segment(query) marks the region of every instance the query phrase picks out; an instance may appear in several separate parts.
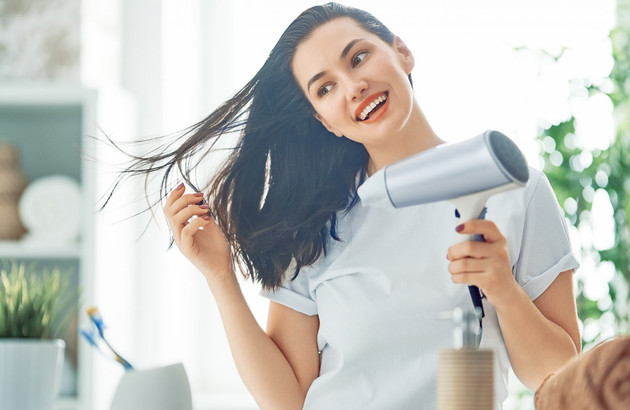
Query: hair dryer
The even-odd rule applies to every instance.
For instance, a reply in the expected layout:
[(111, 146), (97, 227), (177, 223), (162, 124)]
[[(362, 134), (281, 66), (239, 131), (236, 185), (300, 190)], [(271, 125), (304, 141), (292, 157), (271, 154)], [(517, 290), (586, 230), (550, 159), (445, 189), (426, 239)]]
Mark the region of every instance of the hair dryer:
[[(525, 186), (529, 178), (529, 170), (525, 158), (514, 142), (498, 131), (489, 130), (473, 138), (459, 142), (444, 144), (419, 153), (385, 167), (375, 173), (358, 188), (359, 194), (364, 206), (393, 207), (397, 208), (445, 200), (449, 200), (455, 205), (457, 222), (485, 218), (485, 206), (489, 197), (498, 193)], [(483, 317), (482, 297), (477, 287), (469, 286), (474, 305), (480, 308)], [(483, 236), (457, 235), (456, 241), (475, 240), (483, 241)]]

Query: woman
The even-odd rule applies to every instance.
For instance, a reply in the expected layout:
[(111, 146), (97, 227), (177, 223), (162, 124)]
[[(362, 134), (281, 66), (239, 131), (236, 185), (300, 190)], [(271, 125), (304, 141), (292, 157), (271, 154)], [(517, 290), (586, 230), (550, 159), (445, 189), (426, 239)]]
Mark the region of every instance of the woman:
[[(468, 242), (451, 246), (453, 234), (446, 221), (452, 219), (453, 207), (444, 202), (396, 210), (372, 209), (358, 205), (357, 187), (371, 174), (390, 163), (443, 143), (430, 127), (414, 97), (410, 74), (416, 61), (404, 42), (367, 12), (331, 3), (306, 10), (288, 27), (255, 77), (233, 98), (190, 130), (187, 141), (175, 150), (138, 160), (130, 171), (139, 175), (164, 170), (163, 189), (173, 167), (179, 167), (188, 183), (194, 157), (218, 136), (243, 129), (239, 143), (212, 182), (206, 202), (203, 193), (186, 194), (183, 182), (168, 195), (164, 208), (177, 247), (204, 275), (218, 305), (236, 365), (244, 382), (262, 409), (390, 409), (435, 408), (436, 349), (450, 346), (452, 323), (438, 319), (439, 313), (471, 304), (465, 284), (482, 288), (486, 295), (483, 346), (497, 351), (496, 409), (506, 397), (506, 373), (510, 364), (520, 379), (534, 390), (547, 375), (579, 352), (580, 343), (572, 286), (572, 272), (578, 265), (570, 249), (564, 221), (545, 177), (533, 170), (528, 188), (498, 195), (489, 204), (488, 220), (470, 220), (456, 228), (461, 234), (484, 234), (486, 243)], [(271, 299), (266, 333), (259, 327), (240, 292), (234, 261), (249, 276), (262, 284), (263, 294)]]

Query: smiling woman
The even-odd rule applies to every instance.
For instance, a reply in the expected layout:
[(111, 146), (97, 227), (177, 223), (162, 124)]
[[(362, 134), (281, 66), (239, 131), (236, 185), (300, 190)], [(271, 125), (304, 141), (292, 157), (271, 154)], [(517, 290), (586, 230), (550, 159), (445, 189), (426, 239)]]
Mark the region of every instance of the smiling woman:
[(333, 134), (362, 144), (368, 152), (369, 157), (368, 170), (369, 174), (385, 165), (442, 142), (430, 128), (414, 98), (410, 77), (414, 64), (414, 57), (402, 39), (396, 36), (388, 36), (385, 41), (377, 35), (368, 31), (353, 18), (344, 17), (331, 20), (316, 28), (308, 39), (298, 46), (292, 62), (293, 75), (315, 111), (315, 117)]
[[(511, 363), (520, 379), (533, 388), (580, 349), (570, 273), (577, 265), (553, 194), (543, 174), (532, 170), (532, 182), (527, 189), (497, 195), (490, 221), (468, 220), (456, 230), (464, 234), (483, 234), (487, 242), (465, 242), (451, 247), (452, 229), (446, 228), (454, 210), (446, 202), (386, 211), (359, 206), (358, 186), (374, 172), (394, 162), (443, 143), (431, 127), (415, 98), (410, 77), (416, 62), (408, 46), (370, 13), (330, 2), (306, 10), (288, 26), (257, 73), (236, 95), (187, 131), (179, 145), (170, 144), (136, 160), (123, 176), (161, 174), (164, 211), (178, 249), (201, 271), (216, 301), (240, 377), (262, 409), (400, 409), (435, 406), (436, 348), (450, 345), (451, 325), (439, 321), (439, 312), (469, 305), (465, 284), (484, 288), (487, 317), (482, 345), (494, 349), (497, 353), (495, 408), (501, 408), (506, 392), (505, 378)], [(168, 193), (173, 172), (181, 171), (186, 183), (194, 187), (191, 175), (219, 138), (236, 131), (240, 139), (217, 174), (203, 181), (206, 192), (186, 193), (184, 182)], [(241, 292), (237, 278), (237, 267), (263, 287), (263, 295), (271, 300), (266, 332), (258, 325)]]

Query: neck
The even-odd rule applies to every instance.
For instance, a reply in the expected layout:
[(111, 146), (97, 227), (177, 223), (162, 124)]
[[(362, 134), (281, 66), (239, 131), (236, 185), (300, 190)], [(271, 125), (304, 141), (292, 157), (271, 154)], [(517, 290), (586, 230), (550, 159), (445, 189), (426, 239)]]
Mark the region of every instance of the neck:
[(408, 124), (405, 129), (388, 139), (387, 144), (382, 146), (366, 146), (369, 156), (367, 167), (367, 172), (368, 176), (388, 165), (430, 148), (432, 148), (445, 142), (436, 135), (416, 102)]

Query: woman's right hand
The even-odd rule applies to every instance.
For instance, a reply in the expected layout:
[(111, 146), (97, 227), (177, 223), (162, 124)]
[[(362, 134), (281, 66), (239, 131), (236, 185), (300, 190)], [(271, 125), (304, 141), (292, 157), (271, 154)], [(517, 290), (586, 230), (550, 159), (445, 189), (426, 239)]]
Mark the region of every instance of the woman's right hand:
[(207, 280), (218, 275), (233, 275), (233, 267), (230, 249), (228, 242), (208, 211), (209, 207), (205, 203), (198, 205), (203, 199), (203, 194), (199, 193), (191, 194), (185, 194), (184, 184), (182, 183), (170, 193), (164, 207), (164, 212), (173, 235), (174, 241), (184, 256), (188, 259), (203, 273)]

